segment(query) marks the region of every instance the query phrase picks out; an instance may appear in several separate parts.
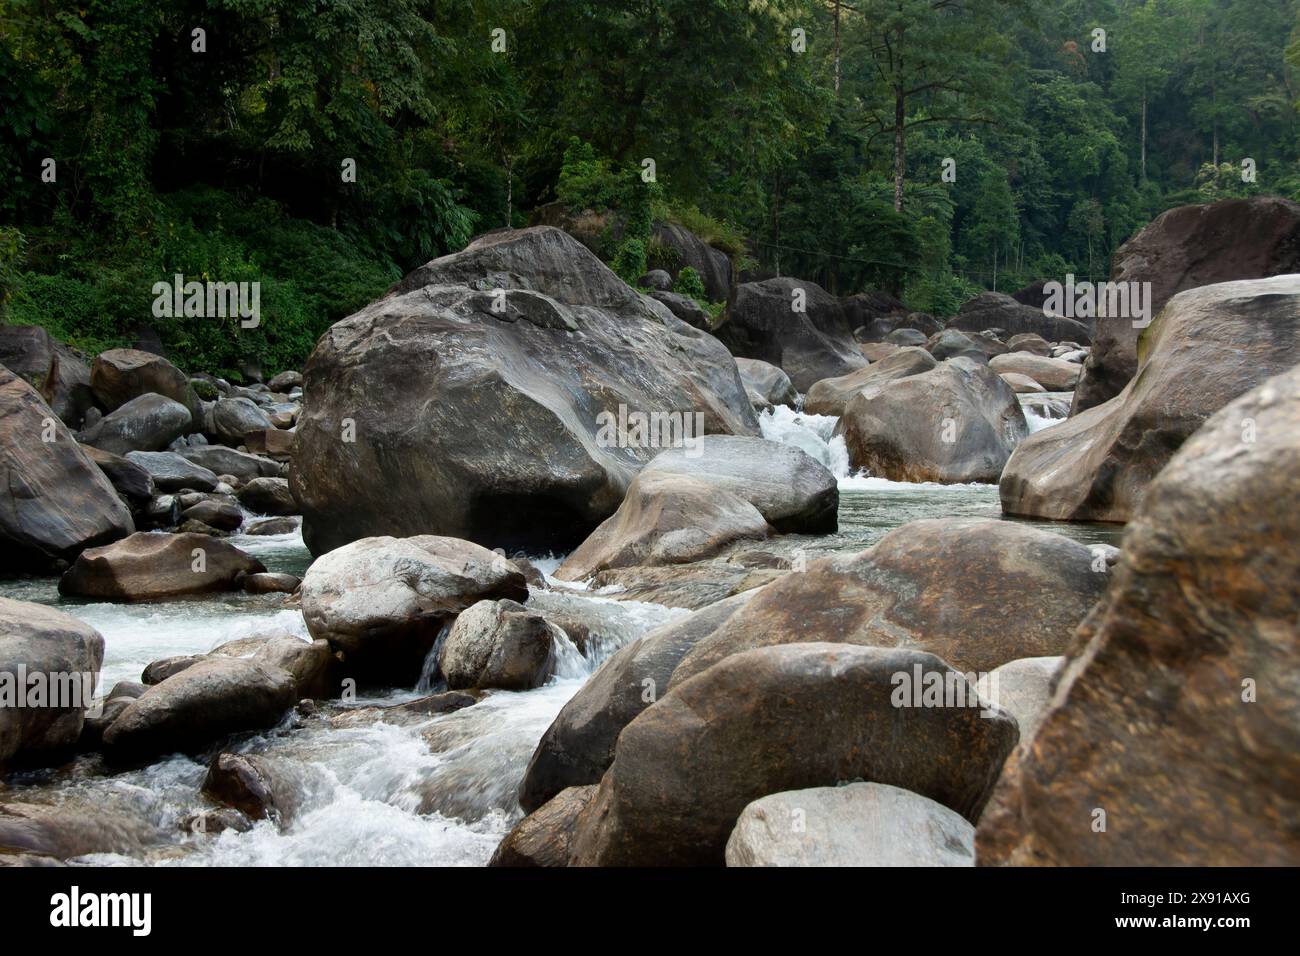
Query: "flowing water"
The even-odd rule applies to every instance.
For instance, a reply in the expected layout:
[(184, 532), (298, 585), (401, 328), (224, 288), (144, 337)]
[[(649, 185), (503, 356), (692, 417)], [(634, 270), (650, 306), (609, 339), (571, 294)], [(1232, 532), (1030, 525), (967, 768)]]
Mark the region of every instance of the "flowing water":
[[(398, 689), (344, 706), (327, 703), (313, 716), (289, 715), (277, 729), (241, 740), (231, 748), (268, 757), (294, 784), (297, 804), (282, 822), (260, 821), (247, 832), (193, 833), (188, 818), (212, 806), (199, 793), (207, 766), (180, 755), (137, 770), (109, 774), (96, 756), (85, 756), (64, 767), (10, 776), (0, 800), (47, 804), (82, 814), (115, 833), (115, 853), (89, 853), (76, 861), (92, 864), (223, 865), (482, 865), (520, 814), (515, 795), (533, 748), (558, 711), (608, 655), (651, 628), (688, 612), (644, 603), (615, 601), (572, 587), (531, 597), (542, 609), (580, 606), (601, 622), (584, 658), (570, 642), (558, 650), (557, 675), (546, 686), (525, 692), (492, 692), (471, 707), (446, 715), (418, 717), (374, 710), (418, 697), (416, 689)], [(145, 664), (163, 657), (206, 652), (229, 640), (278, 629), (307, 636), (300, 611), (279, 607), (280, 597), (236, 594), (185, 601), (132, 605), (72, 601), (59, 597), (54, 578), (0, 581), (3, 596), (56, 605), (98, 628), (107, 643), (100, 687), (106, 690), (119, 680), (137, 680)], [(1000, 517), (997, 488), (990, 485), (905, 484), (850, 473), (843, 440), (833, 436), (836, 419), (780, 407), (760, 418), (764, 436), (800, 447), (836, 473), (841, 489), (840, 531), (809, 542), (817, 551), (860, 550), (907, 521), (944, 516)], [(271, 537), (237, 536), (231, 542), (261, 559), (268, 569), (301, 575), (311, 561), (299, 533)], [(1118, 540), (1118, 527), (1049, 523), (1047, 527), (1086, 542)], [(551, 555), (534, 562), (547, 573), (559, 560)]]

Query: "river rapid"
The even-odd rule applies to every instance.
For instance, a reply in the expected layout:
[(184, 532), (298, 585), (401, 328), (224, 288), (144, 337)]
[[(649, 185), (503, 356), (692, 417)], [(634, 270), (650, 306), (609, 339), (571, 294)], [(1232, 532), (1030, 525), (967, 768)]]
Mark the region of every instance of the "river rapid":
[[(296, 802), (282, 822), (260, 821), (246, 832), (194, 833), (186, 820), (213, 806), (199, 793), (207, 768), (203, 763), (178, 755), (141, 769), (109, 774), (96, 756), (85, 756), (64, 767), (13, 775), (0, 789), (0, 799), (63, 806), (120, 830), (123, 853), (85, 855), (74, 862), (98, 864), (285, 866), (344, 865), (483, 865), (520, 814), (515, 794), (535, 745), (557, 713), (606, 657), (645, 631), (688, 612), (653, 604), (623, 601), (554, 580), (557, 591), (536, 593), (531, 600), (590, 602), (603, 619), (603, 636), (583, 658), (572, 646), (562, 650), (557, 676), (543, 687), (524, 692), (493, 691), (472, 707), (435, 717), (380, 717), (372, 708), (402, 703), (420, 696), (415, 689), (399, 689), (350, 703), (321, 704), (314, 715), (292, 714), (274, 731), (242, 739), (228, 748), (273, 757), (295, 782)], [(100, 691), (121, 680), (137, 680), (146, 664), (165, 657), (206, 652), (230, 640), (278, 629), (308, 636), (300, 611), (278, 606), (279, 597), (233, 594), (186, 601), (130, 605), (73, 601), (59, 597), (55, 578), (0, 580), (0, 595), (55, 605), (95, 626), (106, 639)], [(809, 542), (815, 553), (862, 550), (899, 525), (925, 517), (1001, 517), (996, 485), (904, 484), (850, 473), (842, 440), (833, 437), (836, 419), (780, 407), (762, 415), (763, 436), (797, 446), (830, 467), (840, 483), (840, 531)], [(271, 570), (302, 575), (311, 559), (298, 533), (269, 537), (235, 536), (230, 543), (258, 557)], [(1069, 406), (1067, 396), (1037, 396), (1043, 404), (1025, 407), (1031, 431), (1051, 426)], [(1120, 527), (1049, 523), (1043, 526), (1088, 543), (1118, 543)], [(547, 554), (533, 560), (544, 573), (556, 569), (561, 557)]]

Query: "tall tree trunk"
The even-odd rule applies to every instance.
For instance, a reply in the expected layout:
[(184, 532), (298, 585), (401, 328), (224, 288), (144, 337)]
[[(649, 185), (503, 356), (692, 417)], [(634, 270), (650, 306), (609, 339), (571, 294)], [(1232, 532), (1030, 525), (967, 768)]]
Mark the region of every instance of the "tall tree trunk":
[(895, 91), (894, 150), (894, 174), (895, 184), (894, 207), (896, 212), (902, 212), (903, 198), (905, 159), (904, 133), (905, 129), (905, 98), (902, 88), (898, 87)]
[(1141, 180), (1144, 184), (1147, 178), (1146, 171), (1146, 166), (1147, 150), (1146, 146), (1147, 136), (1147, 99), (1145, 81), (1143, 87), (1141, 118)]
[(841, 0), (835, 0), (834, 7), (834, 93), (838, 98), (840, 90), (840, 24)]

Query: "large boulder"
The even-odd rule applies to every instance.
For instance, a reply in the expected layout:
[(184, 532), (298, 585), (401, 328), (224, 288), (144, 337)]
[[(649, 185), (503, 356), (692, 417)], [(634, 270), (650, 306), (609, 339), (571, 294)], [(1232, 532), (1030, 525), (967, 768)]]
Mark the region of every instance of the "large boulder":
[(42, 570), (57, 561), (72, 559), (85, 548), (109, 542), (131, 533), (135, 528), (129, 511), (116, 493), (108, 478), (86, 455), (64, 425), (28, 383), (0, 365), (0, 489), (0, 568), (27, 571)]
[(104, 639), (93, 627), (52, 607), (0, 597), (0, 770), (13, 761), (28, 763), (69, 751), (77, 742), (83, 727), (83, 711), (92, 705), (104, 649)]
[(233, 733), (271, 728), (296, 701), (294, 680), (287, 672), (250, 659), (216, 656), (206, 658), (154, 685), (133, 701), (103, 734), (104, 754), (115, 762), (135, 763), (175, 752), (193, 753)]
[(528, 591), (523, 574), (502, 556), (467, 541), (428, 535), (400, 539), (384, 537), (362, 539), (335, 550), (315, 561), (304, 575), (300, 591), (303, 614), (311, 636), (329, 641), (334, 650), (342, 652), (348, 670), (369, 681), (414, 684), (439, 632), (455, 616), (480, 600), (505, 598), (526, 602)]
[(1103, 593), (1108, 577), (1105, 566), (1098, 567), (1091, 549), (1064, 536), (1016, 523), (984, 519), (928, 519), (908, 523), (886, 534), (875, 546), (855, 555), (834, 555), (810, 563), (804, 572), (789, 574), (770, 584), (708, 636), (696, 641), (675, 669), (670, 686), (680, 684), (732, 654), (764, 645), (817, 641), (917, 648), (933, 653), (963, 672), (987, 673), (1014, 659), (1062, 654), (1069, 648), (1076, 628)]
[(1008, 336), (1029, 333), (1037, 334), (1051, 342), (1068, 341), (1087, 344), (1091, 341), (1091, 333), (1088, 325), (1080, 321), (1049, 313), (1043, 308), (1037, 308), (1021, 303), (1010, 295), (994, 292), (984, 292), (962, 305), (956, 316), (948, 322), (947, 328), (976, 333), (987, 330), (1000, 329)]
[(1078, 651), (1068, 660), (1038, 733), (1005, 774), (976, 836), (979, 863), (1135, 866), (1293, 866), (1300, 862), (1300, 596), (1300, 496), (1300, 369), (1291, 369), (1223, 408), (1186, 442), (1148, 489), (1126, 532), (1112, 587), (1080, 630)]
[(844, 437), (851, 465), (875, 476), (899, 481), (956, 483), (997, 481), (1016, 445), (1028, 436), (1028, 426), (1015, 392), (995, 371), (966, 357), (944, 361), (930, 371), (896, 380), (879, 382), (854, 394), (835, 430)]
[[(1119, 283), (1149, 283), (1150, 316), (1154, 316), (1178, 293), (1201, 286), (1234, 280), (1255, 279), (1300, 272), (1300, 203), (1276, 197), (1257, 197), (1248, 199), (1230, 199), (1206, 205), (1183, 206), (1165, 212), (1127, 242), (1114, 255), (1110, 279)], [(1134, 325), (1135, 316), (1098, 317), (1094, 342), (1074, 399), (1074, 413), (1085, 411), (1119, 394), (1139, 367), (1138, 341), (1143, 329)]]
[(628, 567), (682, 564), (710, 558), (735, 541), (765, 539), (772, 530), (757, 508), (737, 493), (700, 478), (668, 472), (637, 475), (617, 512), (598, 527), (562, 564), (555, 575), (562, 580), (583, 581), (603, 570)]
[[(980, 700), (974, 689), (940, 659), (917, 651), (815, 643), (769, 647), (738, 654), (672, 690), (632, 721), (619, 736), (614, 762), (575, 825), (570, 862), (579, 865), (722, 865), (726, 844), (740, 814), (750, 802), (768, 794), (855, 780), (893, 785), (927, 796), (972, 821), (977, 820), (1004, 760), (1018, 738), (1015, 719)], [(946, 683), (953, 693), (946, 706), (913, 706), (895, 693), (899, 676)]]
[(90, 384), (90, 367), (80, 356), (39, 326), (13, 325), (0, 325), (0, 363), (33, 386), (59, 418), (71, 428), (79, 428), (86, 412), (93, 404), (94, 399)]
[(772, 794), (750, 803), (741, 813), (725, 847), (728, 867), (970, 867), (975, 865), (975, 827), (953, 810), (916, 793), (880, 783), (854, 783), (844, 786), (816, 788)]
[(166, 493), (186, 489), (194, 491), (209, 492), (215, 489), (219, 480), (216, 473), (192, 462), (176, 452), (164, 451), (160, 452), (129, 452), (124, 456), (125, 460), (142, 468), (149, 474), (158, 489)]
[(562, 709), (538, 743), (521, 784), (519, 802), (525, 811), (532, 813), (567, 787), (598, 783), (614, 758), (615, 744), (623, 728), (666, 691), (674, 669), (696, 642), (711, 633), (754, 596), (750, 591), (717, 603), (688, 616), (660, 626), (620, 649), (596, 671)]
[(661, 248), (670, 251), (666, 257), (651, 256), (651, 265), (663, 269), (676, 280), (683, 268), (691, 267), (700, 275), (708, 300), (712, 302), (728, 302), (731, 297), (733, 281), (733, 271), (731, 259), (725, 252), (707, 244), (697, 235), (684, 227), (669, 222), (656, 222), (653, 227), (652, 236)]
[(200, 445), (180, 449), (178, 453), (187, 460), (218, 475), (232, 475), (242, 482), (247, 482), (259, 477), (284, 477), (284, 466), (270, 458), (242, 452), (220, 445)]
[(841, 302), (812, 281), (789, 278), (775, 278), (740, 285), (725, 322), (716, 332), (734, 355), (765, 361), (782, 369), (800, 391), (806, 391), (818, 380), (847, 374), (867, 364), (858, 348)]
[(756, 419), (733, 362), (718, 340), (675, 319), (665, 307), (635, 292), (569, 235), (554, 228), (538, 227), (483, 235), (464, 250), (416, 269), (379, 301), (333, 326), (320, 340), (304, 371), (306, 400), (297, 426), (291, 487), (302, 507), (305, 540), (317, 555), (363, 536), (438, 532), (510, 549), (568, 550), (617, 509), (633, 476), (661, 445), (616, 436), (616, 423), (634, 413), (710, 433), (758, 434)]
[(846, 376), (822, 380), (812, 386), (805, 397), (803, 410), (810, 414), (842, 416), (850, 399), (863, 390), (875, 385), (928, 371), (936, 367), (938, 361), (925, 349), (917, 347), (902, 347), (885, 358)]
[(200, 421), (201, 404), (187, 376), (163, 357), (152, 353), (133, 349), (114, 349), (102, 353), (96, 357), (91, 367), (91, 386), (96, 400), (104, 409), (111, 412), (135, 398), (152, 393), (174, 400), (187, 408), (192, 415), (195, 425)]
[(986, 363), (994, 356), (1006, 353), (1009, 349), (989, 333), (969, 333), (953, 328), (946, 328), (930, 336), (923, 344), (891, 338), (887, 340), (901, 345), (922, 344), (937, 360), (942, 361), (957, 357), (968, 358), (981, 363)]
[(1069, 391), (1074, 388), (1080, 373), (1080, 365), (1062, 360), (1018, 351), (992, 357), (989, 362), (990, 367), (1001, 375), (1016, 374), (1028, 377), (1049, 391), (1058, 392)]
[(556, 646), (564, 634), (542, 616), (511, 600), (479, 601), (458, 615), (441, 647), (438, 659), (439, 669), (449, 688), (455, 690), (470, 688), (516, 690), (526, 690), (542, 685), (552, 674)]
[(1224, 283), (1180, 293), (1169, 302), (1142, 339), (1142, 359), (1137, 377), (1115, 398), (1030, 437), (1017, 448), (1005, 467), (1000, 484), (1002, 507), (1007, 514), (1055, 519), (1125, 522), (1132, 517), (1148, 485), (1187, 438), (1214, 412), (1270, 376), (1300, 363), (1300, 275)]
[(570, 854), (570, 843), (577, 820), (596, 792), (596, 785), (568, 788), (551, 800), (542, 808), (520, 821), (502, 841), (489, 861), (490, 867), (562, 867), (567, 865)]
[(296, 504), (289, 489), (287, 478), (258, 477), (249, 481), (237, 491), (237, 498), (244, 507), (257, 514), (272, 516), (283, 516), (296, 514)]
[(742, 381), (755, 407), (769, 407), (779, 405), (795, 406), (798, 398), (798, 393), (786, 373), (776, 366), (758, 359), (736, 358), (736, 364)]
[(838, 488), (835, 476), (820, 463), (798, 448), (766, 439), (735, 436), (706, 436), (693, 448), (662, 451), (642, 470), (642, 475), (677, 475), (698, 479), (714, 487), (731, 492), (752, 504), (775, 530), (784, 534), (827, 534), (836, 532), (838, 516)]
[(231, 446), (243, 444), (245, 436), (251, 432), (263, 432), (274, 427), (270, 417), (258, 404), (246, 397), (220, 398), (212, 406), (210, 413), (211, 426), (207, 436), (218, 442)]
[(195, 533), (138, 532), (114, 544), (84, 551), (59, 581), (59, 591), (63, 595), (113, 601), (148, 601), (239, 589), (244, 575), (266, 571), (261, 562), (224, 541)]
[(82, 450), (91, 461), (103, 472), (115, 489), (121, 496), (134, 504), (148, 501), (155, 496), (157, 490), (152, 477), (146, 468), (125, 458), (89, 445), (83, 445)]
[(82, 442), (121, 456), (134, 451), (160, 451), (167, 448), (173, 441), (191, 430), (191, 413), (182, 404), (161, 395), (150, 393), (131, 399), (82, 432)]

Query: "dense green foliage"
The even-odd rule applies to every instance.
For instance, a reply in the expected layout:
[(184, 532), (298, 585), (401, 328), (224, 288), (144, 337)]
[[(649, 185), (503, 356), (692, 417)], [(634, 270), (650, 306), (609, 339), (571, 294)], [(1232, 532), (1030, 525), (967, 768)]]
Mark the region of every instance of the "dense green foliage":
[[(319, 334), (418, 263), (463, 246), (476, 231), (526, 223), (532, 209), (552, 201), (605, 216), (605, 258), (629, 282), (662, 256), (652, 222), (676, 221), (734, 256), (738, 266), (810, 278), (841, 294), (872, 287), (897, 292), (916, 308), (948, 314), (978, 288), (1012, 289), (1040, 277), (1103, 274), (1115, 247), (1160, 211), (1176, 204), (1266, 192), (1300, 197), (1300, 0), (351, 0), (347, 3), (257, 0), (0, 0), (0, 313), (5, 321), (36, 322), (87, 350), (131, 342), (149, 325), (183, 365), (234, 375), (249, 358), (272, 370), (300, 363)], [(262, 322), (253, 330), (224, 319), (154, 319), (151, 286), (179, 272), (188, 279), (261, 282)], [(1258, 177), (1242, 179), (1247, 158)]]

